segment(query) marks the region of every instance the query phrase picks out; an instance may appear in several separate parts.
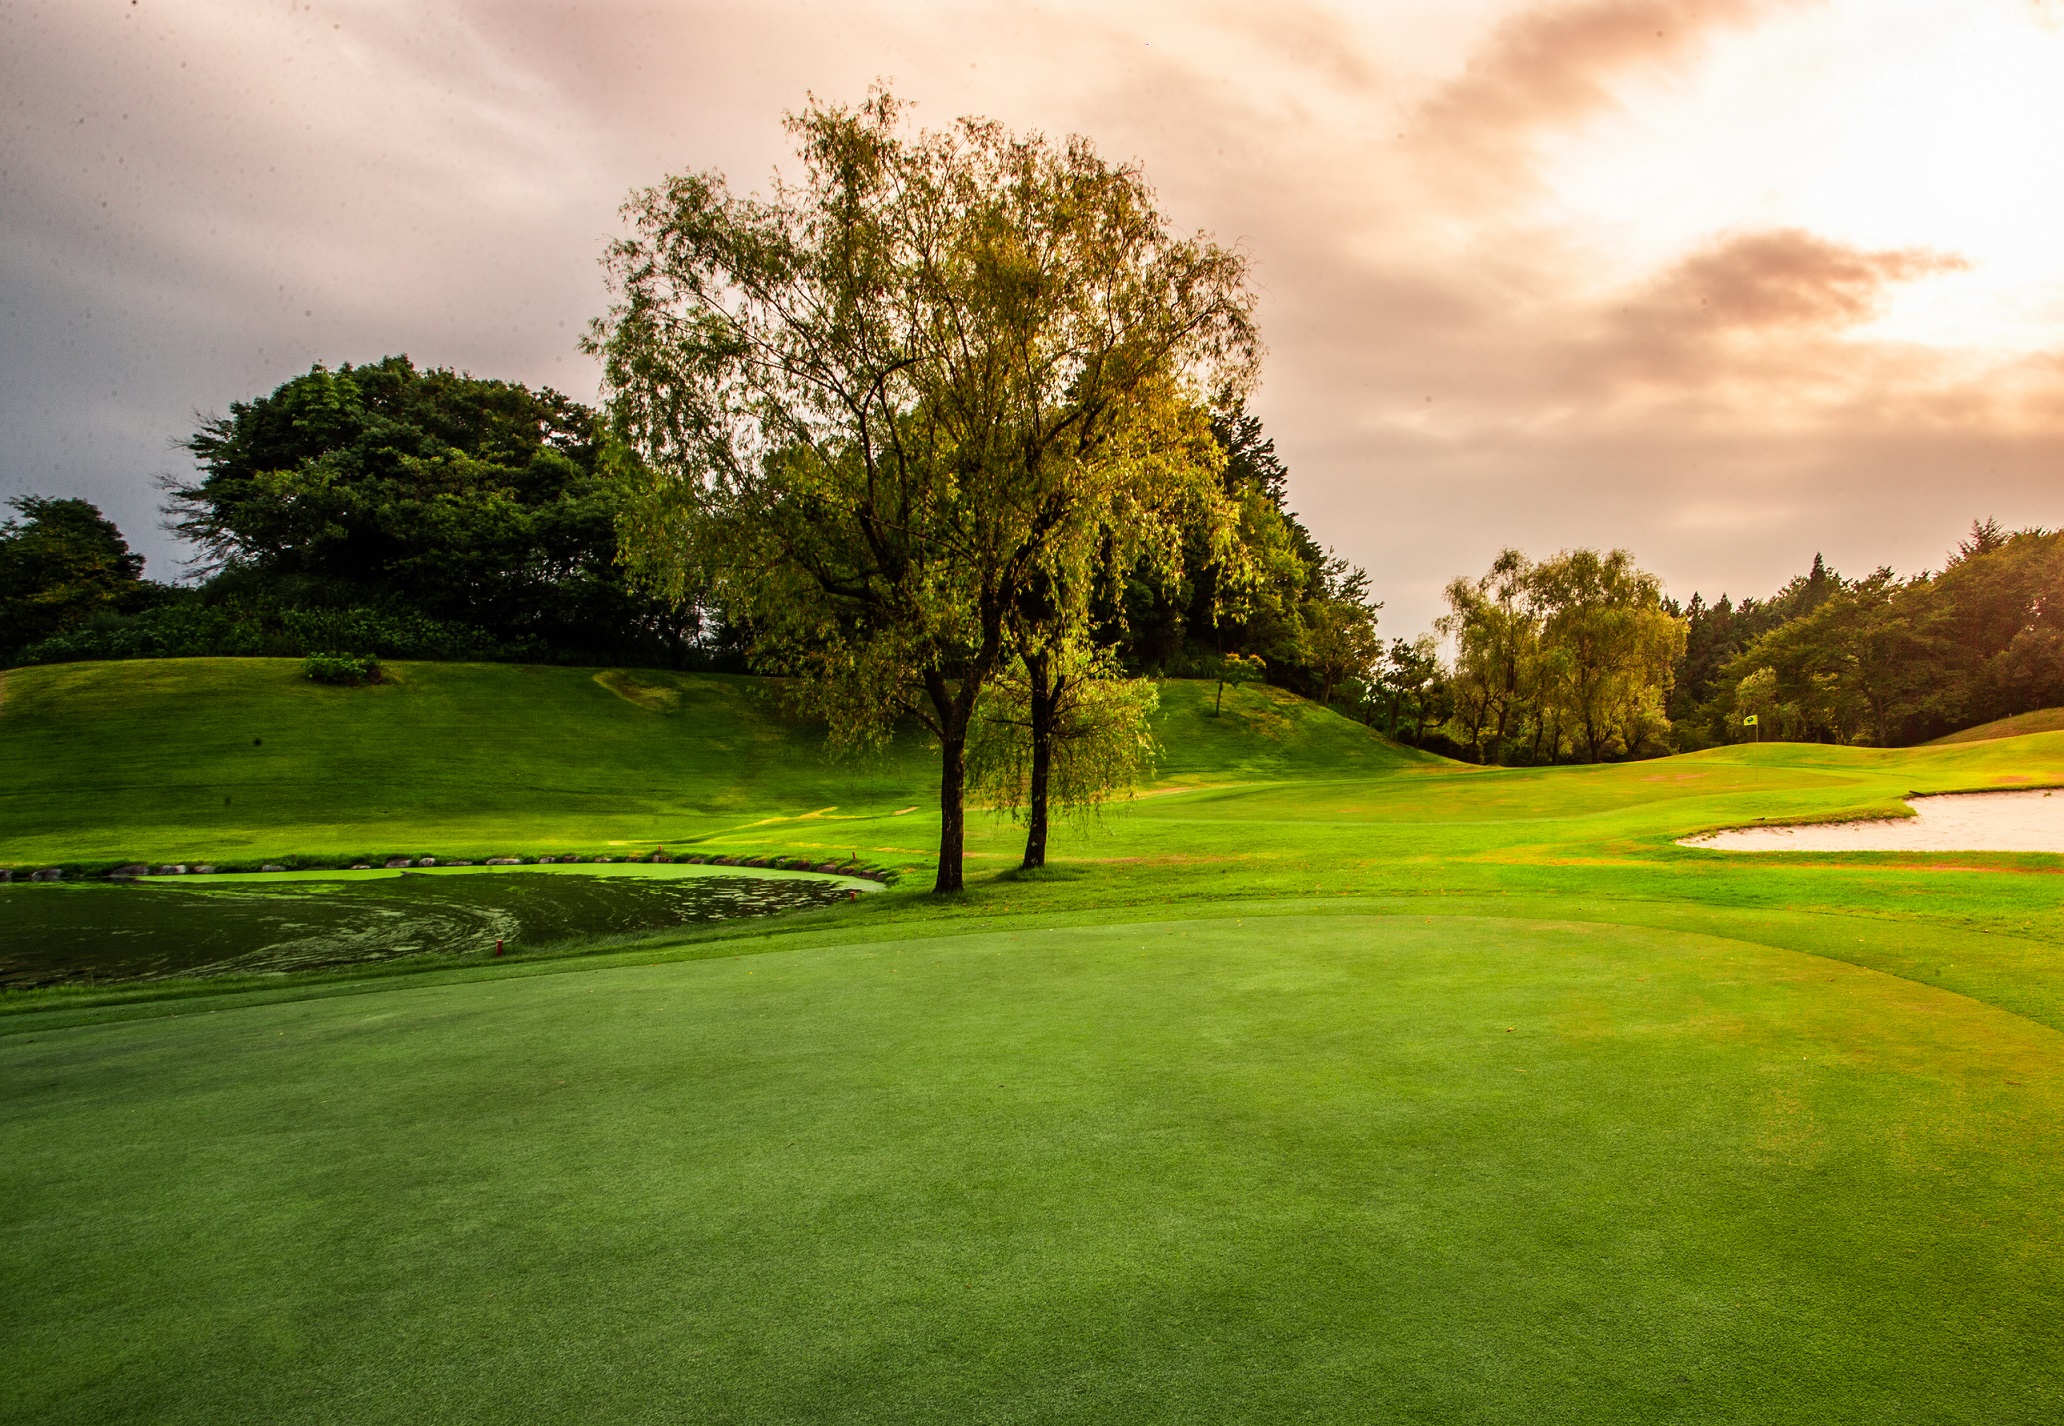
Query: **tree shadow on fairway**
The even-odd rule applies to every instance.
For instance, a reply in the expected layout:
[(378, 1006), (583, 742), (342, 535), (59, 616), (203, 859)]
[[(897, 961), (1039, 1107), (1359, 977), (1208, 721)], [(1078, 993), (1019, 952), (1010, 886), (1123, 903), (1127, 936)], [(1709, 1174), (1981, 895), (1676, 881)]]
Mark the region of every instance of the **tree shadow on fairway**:
[(1086, 882), (1094, 878), (1090, 869), (1076, 866), (1051, 864), (1036, 868), (1014, 867), (996, 874), (993, 881), (1009, 886), (1032, 886), (1070, 884)]

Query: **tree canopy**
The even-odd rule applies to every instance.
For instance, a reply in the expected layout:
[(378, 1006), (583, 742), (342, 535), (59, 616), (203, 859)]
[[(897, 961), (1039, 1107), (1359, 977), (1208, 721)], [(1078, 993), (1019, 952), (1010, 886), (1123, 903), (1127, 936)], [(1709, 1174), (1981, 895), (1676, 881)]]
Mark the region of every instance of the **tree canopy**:
[[(1508, 548), (1482, 578), (1453, 580), (1446, 592), (1451, 611), (1442, 624), (1457, 648), (1451, 680), (1452, 736), (1480, 762), (1597, 761), (1664, 750), (1669, 726), (1664, 706), (1685, 640), (1685, 621), (1665, 607), (1658, 579), (1636, 567), (1628, 552), (1577, 549), (1538, 563)], [(1394, 649), (1402, 674), (1412, 665), (1410, 652)]]
[(80, 626), (97, 613), (116, 612), (133, 606), (142, 592), (143, 557), (131, 552), (120, 531), (96, 506), (82, 499), (23, 495), (6, 502), (20, 517), (0, 521), (0, 656), (10, 656), (25, 647)]
[(1195, 521), (1182, 528), (1179, 560), (1137, 565), (1104, 596), (1097, 610), (1105, 638), (1121, 649), (1127, 667), (1144, 674), (1215, 677), (1227, 654), (1256, 659), (1271, 680), (1326, 703), (1344, 688), (1366, 689), (1381, 650), (1375, 634), (1379, 604), (1369, 599), (1367, 574), (1322, 547), (1288, 505), (1289, 471), (1258, 418), (1237, 401), (1213, 413), (1212, 434), (1224, 453), (1220, 506), (1208, 512), (1217, 523)]
[(645, 478), (624, 523), (626, 553), (645, 581), (679, 598), (702, 588), (752, 632), (758, 664), (794, 676), (801, 695), (846, 743), (879, 737), (901, 716), (922, 720), (942, 749), (939, 891), (960, 888), (966, 746), (974, 707), (1012, 650), (1012, 621), (1035, 592), (1061, 615), (1087, 601), (1099, 568), (1173, 552), (1171, 512), (1215, 491), (1218, 451), (1202, 412), (1245, 382), (1257, 352), (1242, 257), (1204, 238), (1174, 235), (1138, 169), (1107, 163), (1080, 137), (1059, 145), (978, 119), (913, 134), (893, 96), (878, 92), (857, 108), (814, 103), (791, 120), (805, 175), (762, 198), (736, 197), (717, 173), (685, 174), (635, 196), (626, 211), (633, 231), (609, 253), (616, 303), (593, 333), (617, 430), (641, 457)]
[(177, 530), (199, 548), (218, 592), (277, 606), (402, 612), (479, 631), (483, 642), (536, 656), (653, 657), (694, 633), (693, 624), (630, 588), (616, 560), (617, 484), (609, 477), (594, 412), (555, 392), (438, 369), (420, 370), (404, 355), (369, 364), (313, 369), (205, 424), (186, 443), (201, 468), (198, 480), (172, 486), (168, 509)]
[(1790, 613), (1745, 641), (1716, 667), (1703, 721), (1724, 737), (1738, 737), (1742, 717), (1755, 715), (1764, 737), (1898, 746), (2023, 712), (2064, 704), (2064, 533), (2036, 529), (2008, 532), (1979, 521), (1940, 571), (1902, 579), (1886, 568), (1849, 580), (1816, 563), (1810, 579), (1794, 581), (1775, 601)]

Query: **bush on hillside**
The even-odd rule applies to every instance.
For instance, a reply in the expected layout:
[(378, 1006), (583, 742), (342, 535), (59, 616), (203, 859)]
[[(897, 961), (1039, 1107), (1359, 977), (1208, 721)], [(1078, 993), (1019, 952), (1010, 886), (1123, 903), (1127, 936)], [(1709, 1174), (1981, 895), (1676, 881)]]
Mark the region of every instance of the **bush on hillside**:
[(304, 675), (312, 681), (339, 686), (357, 686), (382, 682), (383, 674), (379, 660), (375, 657), (344, 654), (316, 653), (308, 656), (303, 667)]

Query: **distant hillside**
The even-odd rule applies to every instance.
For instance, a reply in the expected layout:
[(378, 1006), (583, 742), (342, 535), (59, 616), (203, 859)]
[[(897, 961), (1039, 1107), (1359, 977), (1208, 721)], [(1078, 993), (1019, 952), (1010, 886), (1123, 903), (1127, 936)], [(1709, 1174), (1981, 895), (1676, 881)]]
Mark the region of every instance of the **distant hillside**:
[(1931, 740), (1926, 746), (1982, 741), (2039, 733), (2064, 730), (2064, 708), (2050, 708), (2027, 712), (1962, 730)]

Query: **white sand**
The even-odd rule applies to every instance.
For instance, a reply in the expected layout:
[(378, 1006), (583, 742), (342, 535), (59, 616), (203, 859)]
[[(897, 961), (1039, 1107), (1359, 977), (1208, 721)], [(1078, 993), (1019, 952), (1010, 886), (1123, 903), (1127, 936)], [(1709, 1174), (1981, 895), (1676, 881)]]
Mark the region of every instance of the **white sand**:
[(1906, 803), (1917, 813), (1911, 818), (1808, 825), (1741, 828), (1682, 840), (1681, 845), (1723, 850), (1760, 851), (2003, 851), (2064, 852), (2064, 794), (2031, 790), (1915, 797)]

